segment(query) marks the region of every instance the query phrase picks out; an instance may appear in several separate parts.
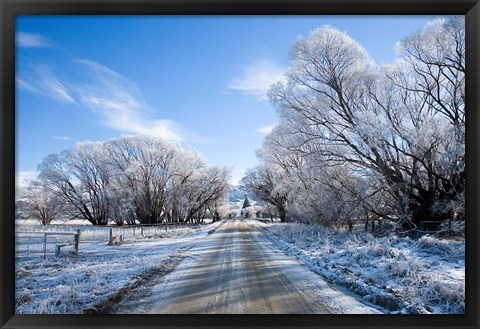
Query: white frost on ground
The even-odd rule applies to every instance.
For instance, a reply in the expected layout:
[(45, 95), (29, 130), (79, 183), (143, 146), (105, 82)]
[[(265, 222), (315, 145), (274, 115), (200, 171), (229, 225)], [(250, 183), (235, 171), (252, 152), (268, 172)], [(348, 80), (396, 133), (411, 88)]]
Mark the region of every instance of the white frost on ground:
[(289, 254), (294, 255), (310, 266), (312, 270), (322, 275), (331, 282), (344, 286), (362, 296), (368, 301), (384, 306), (393, 313), (456, 314), (465, 312), (465, 241), (439, 239), (427, 235), (417, 240), (406, 237), (402, 238), (392, 235), (375, 239), (370, 233), (360, 232), (351, 233), (347, 231), (336, 232), (317, 225), (293, 223), (267, 223), (257, 222), (257, 224), (269, 238)]
[[(465, 313), (465, 241), (441, 240), (428, 236), (415, 240), (393, 236), (374, 238), (368, 233), (360, 232), (352, 234), (347, 231), (336, 232), (314, 225), (289, 223), (285, 224), (269, 224), (247, 220), (260, 229), (263, 235), (287, 253), (296, 257), (330, 282), (346, 287), (337, 293), (321, 297), (328, 299), (332, 308), (341, 309), (353, 295), (345, 294), (347, 288), (373, 304), (380, 305), (394, 313)], [(106, 242), (81, 243), (79, 256), (70, 255), (57, 258), (52, 256), (45, 259), (18, 259), (16, 263), (16, 313), (43, 314), (80, 313), (111, 297), (149, 271), (169, 263), (172, 256), (190, 248), (201, 249), (210, 243), (210, 233), (224, 222), (219, 222), (196, 229), (185, 227), (170, 229), (159, 239), (142, 239), (128, 240), (120, 245), (108, 246)]]
[[(237, 219), (228, 221), (215, 233), (196, 243), (186, 252), (187, 256), (176, 269), (142, 294), (128, 296), (113, 313), (216, 313), (233, 314), (256, 313), (264, 314), (303, 311), (315, 313), (351, 314), (380, 314), (386, 312), (382, 308), (364, 302), (351, 292), (345, 289), (338, 289), (327, 283), (322, 278), (296, 259), (283, 253), (255, 229), (255, 221), (247, 219)], [(251, 227), (254, 231), (246, 231), (246, 227)], [(267, 273), (271, 274), (267, 277), (263, 276)]]
[(81, 243), (79, 256), (48, 257), (44, 259), (16, 259), (16, 314), (24, 314), (77, 314), (93, 307), (98, 303), (109, 298), (123, 288), (133, 283), (136, 279), (150, 270), (156, 268), (169, 261), (170, 256), (188, 246), (201, 240), (221, 222), (195, 229), (186, 227), (171, 229), (162, 234), (163, 238), (126, 240), (123, 244), (110, 246), (105, 242)]

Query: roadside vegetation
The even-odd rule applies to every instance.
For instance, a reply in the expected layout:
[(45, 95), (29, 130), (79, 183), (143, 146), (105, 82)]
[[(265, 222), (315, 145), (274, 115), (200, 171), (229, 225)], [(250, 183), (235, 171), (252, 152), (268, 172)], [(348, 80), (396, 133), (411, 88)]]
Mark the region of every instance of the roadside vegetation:
[(269, 92), (270, 100), (278, 114), (278, 123), (257, 153), (260, 164), (248, 171), (242, 182), (242, 188), (274, 208), (282, 222), (288, 221), (318, 223), (327, 227), (347, 227), (351, 230), (361, 222), (366, 227), (380, 223), (393, 224), (395, 231), (426, 231), (444, 224), (465, 221), (465, 33), (463, 17), (455, 16), (450, 18), (433, 20), (424, 28), (404, 38), (397, 44), (397, 58), (392, 64), (380, 66), (374, 63), (362, 46), (345, 33), (330, 26), (324, 26), (297, 40), (291, 50), (291, 68), (284, 80), (272, 86)]

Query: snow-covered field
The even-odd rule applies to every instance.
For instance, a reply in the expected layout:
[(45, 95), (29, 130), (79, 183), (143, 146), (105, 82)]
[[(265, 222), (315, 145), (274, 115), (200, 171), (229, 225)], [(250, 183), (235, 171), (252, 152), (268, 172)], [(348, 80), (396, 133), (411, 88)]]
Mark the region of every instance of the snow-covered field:
[[(316, 225), (292, 223), (266, 223), (254, 220), (247, 220), (259, 229), (262, 234), (287, 253), (301, 260), (314, 271), (333, 283), (345, 287), (361, 296), (368, 302), (379, 305), (392, 313), (465, 313), (465, 242), (458, 240), (441, 240), (428, 235), (416, 240), (391, 236), (376, 238), (365, 232), (332, 231)], [(110, 301), (114, 302), (136, 285), (144, 283), (150, 276), (160, 272), (167, 273), (175, 268), (184, 257), (184, 251), (193, 246), (201, 246), (207, 236), (225, 222), (218, 222), (213, 224), (194, 227), (177, 227), (163, 231), (154, 238), (144, 237), (129, 238), (121, 244), (109, 246), (103, 232), (105, 228), (91, 227), (83, 231), (84, 238), (101, 236), (102, 241), (81, 242), (79, 255), (73, 255), (67, 247), (60, 258), (52, 256), (31, 258), (19, 257), (16, 261), (16, 313), (52, 314), (101, 312), (103, 307)], [(40, 227), (51, 232), (65, 231), (61, 226)], [(17, 229), (23, 232), (39, 228), (26, 225)]]
[(293, 223), (267, 223), (257, 222), (257, 224), (267, 236), (286, 252), (299, 258), (313, 270), (332, 282), (344, 286), (362, 296), (368, 301), (382, 306), (394, 313), (419, 313), (424, 314), (465, 313), (465, 241), (443, 240), (427, 235), (417, 240), (392, 235), (374, 239), (371, 234), (363, 232), (351, 233), (347, 231), (335, 232), (316, 225)]
[[(202, 239), (218, 226), (221, 222), (212, 224), (195, 228), (187, 227), (178, 227), (162, 233), (161, 237), (151, 238), (140, 238), (126, 240), (123, 244), (108, 246), (105, 241), (99, 242), (81, 243), (79, 255), (66, 255), (62, 257), (49, 256), (45, 259), (33, 258), (20, 258), (16, 260), (16, 313), (41, 314), (59, 314), (66, 313), (75, 314), (96, 311), (103, 303), (136, 284), (150, 274), (161, 271), (170, 271), (180, 259), (179, 252)], [(60, 229), (52, 226), (49, 230)]]

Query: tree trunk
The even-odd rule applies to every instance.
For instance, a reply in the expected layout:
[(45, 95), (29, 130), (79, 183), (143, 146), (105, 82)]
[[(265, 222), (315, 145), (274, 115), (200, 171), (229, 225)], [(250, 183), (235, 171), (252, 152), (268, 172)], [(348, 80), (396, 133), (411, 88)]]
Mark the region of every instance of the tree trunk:
[(284, 207), (282, 206), (277, 206), (277, 208), (281, 222), (284, 223), (286, 220), (286, 211)]

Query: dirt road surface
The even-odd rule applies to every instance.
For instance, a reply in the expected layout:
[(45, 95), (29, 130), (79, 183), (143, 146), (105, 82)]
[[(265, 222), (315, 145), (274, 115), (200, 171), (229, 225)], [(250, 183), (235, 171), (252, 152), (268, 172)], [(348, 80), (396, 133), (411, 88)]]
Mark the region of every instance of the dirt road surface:
[(253, 220), (234, 219), (224, 222), (206, 237), (195, 243), (183, 252), (184, 258), (175, 270), (161, 278), (156, 282), (152, 282), (148, 288), (127, 297), (121, 303), (114, 313), (191, 314), (305, 314), (348, 313), (361, 314), (382, 312), (363, 303), (355, 295), (333, 287), (294, 258), (286, 255), (276, 247), (259, 229)]

